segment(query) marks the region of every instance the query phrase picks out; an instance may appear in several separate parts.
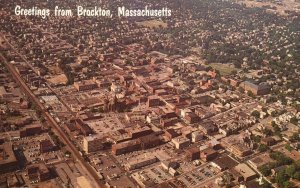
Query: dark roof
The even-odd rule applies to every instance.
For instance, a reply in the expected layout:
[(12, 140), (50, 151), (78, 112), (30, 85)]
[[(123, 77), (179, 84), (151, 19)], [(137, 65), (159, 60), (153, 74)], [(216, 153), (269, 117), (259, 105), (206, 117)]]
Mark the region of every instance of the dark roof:
[(173, 137), (176, 137), (180, 135), (173, 129), (167, 129), (169, 130), (164, 131), (169, 134)]
[(210, 121), (206, 122), (201, 123), (201, 125), (200, 126), (207, 130), (216, 129), (217, 127), (213, 121)]
[(160, 138), (154, 134), (150, 134), (150, 135), (143, 136), (138, 139), (140, 142), (141, 143), (150, 143), (160, 140)]
[(196, 146), (195, 147), (191, 147), (185, 150), (187, 153), (195, 153), (199, 152), (200, 154), (200, 148)]
[(230, 169), (236, 166), (237, 164), (238, 166), (238, 162), (237, 162), (227, 155), (223, 155), (225, 156), (222, 156), (212, 161), (216, 164), (222, 169)]

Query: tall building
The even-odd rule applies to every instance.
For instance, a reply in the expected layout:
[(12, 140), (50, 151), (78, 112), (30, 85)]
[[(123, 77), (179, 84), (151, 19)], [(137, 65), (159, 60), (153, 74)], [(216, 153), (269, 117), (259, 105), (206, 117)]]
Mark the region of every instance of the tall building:
[(245, 81), (240, 84), (240, 88), (241, 87), (246, 91), (250, 91), (255, 95), (264, 95), (269, 94), (269, 93), (271, 89), (271, 88), (268, 84), (262, 83), (258, 85), (250, 82), (249, 81)]
[(93, 134), (93, 130), (85, 123), (80, 119), (76, 119), (75, 121), (76, 123), (76, 127), (81, 131), (83, 135), (87, 136), (91, 134)]
[(106, 138), (98, 136), (99, 135), (95, 135), (91, 136), (88, 136), (83, 138), (83, 150), (87, 153), (89, 153), (99, 151), (103, 149), (104, 147), (104, 143), (106, 139)]
[(186, 158), (190, 161), (191, 161), (195, 160), (200, 159), (200, 148), (198, 147), (194, 147), (190, 148), (189, 147), (186, 151), (185, 149), (186, 154)]
[(140, 150), (141, 148), (141, 144), (139, 140), (137, 139), (133, 139), (135, 140), (131, 140), (124, 142), (119, 143), (112, 145), (112, 153), (116, 155), (119, 155), (134, 151)]
[(180, 137), (173, 138), (172, 141), (175, 145), (176, 148), (178, 149), (182, 149), (188, 147), (190, 143), (190, 140), (184, 136), (178, 136)]

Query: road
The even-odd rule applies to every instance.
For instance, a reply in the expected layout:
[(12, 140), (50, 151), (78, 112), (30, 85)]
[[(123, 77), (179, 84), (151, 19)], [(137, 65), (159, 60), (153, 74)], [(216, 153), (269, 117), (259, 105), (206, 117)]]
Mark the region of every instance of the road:
[[(16, 71), (12, 65), (6, 62), (7, 66), (9, 66), (10, 72), (14, 72), (15, 76), (19, 79), (21, 79), (17, 81), (24, 86), (21, 86), (28, 89), (28, 91), (26, 91), (29, 95), (39, 107), (41, 109), (45, 116), (47, 120), (53, 124), (55, 128), (55, 130), (59, 130), (59, 134), (64, 135), (60, 138), (63, 138), (64, 142), (69, 146), (71, 150), (75, 150), (72, 152), (73, 156), (74, 156), (78, 157), (78, 161), (80, 161), (79, 158), (82, 158), (82, 162), (86, 165), (81, 165), (83, 166), (88, 170), (86, 171), (90, 171), (90, 174), (94, 174), (91, 176), (94, 177), (96, 182), (101, 185), (99, 186), (102, 187), (105, 185), (99, 183), (99, 178), (95, 171), (90, 165), (85, 162), (83, 158), (78, 151), (76, 147), (69, 139), (65, 134), (64, 132), (54, 119), (35, 96), (20, 77), (20, 76)], [(69, 106), (56, 92), (47, 82), (46, 86), (56, 95), (59, 100), (67, 109), (75, 118), (76, 116), (76, 112), (73, 112), (71, 108)], [(29, 63), (24, 55), (20, 54), (8, 40), (4, 37), (1, 38), (8, 44), (10, 48), (14, 50), (14, 52), (18, 54), (31, 69), (34, 70), (33, 66)], [(115, 164), (122, 170), (122, 174), (126, 172), (124, 169), (112, 155), (108, 152), (105, 153), (115, 162)], [(128, 176), (131, 181), (135, 184), (137, 183), (129, 176)], [(72, 145), (73, 149), (70, 147)]]
[[(58, 134), (58, 135), (63, 142), (68, 146), (71, 151), (72, 155), (82, 167), (84, 167), (90, 177), (92, 177), (97, 185), (97, 187), (106, 187), (99, 180), (99, 178), (90, 165), (86, 163), (84, 159), (80, 154), (77, 149), (65, 134), (64, 132), (51, 115), (46, 111), (45, 107), (41, 104), (39, 100), (32, 92), (17, 72), (13, 65), (7, 62), (5, 58), (1, 54), (0, 58), (3, 60), (8, 70), (24, 92), (37, 106), (40, 109), (46, 120), (48, 120), (51, 126)], [(7, 43), (11, 46), (12, 48), (11, 44)], [(12, 50), (13, 48), (15, 52), (16, 51), (13, 47)], [(22, 59), (25, 61), (27, 60)]]

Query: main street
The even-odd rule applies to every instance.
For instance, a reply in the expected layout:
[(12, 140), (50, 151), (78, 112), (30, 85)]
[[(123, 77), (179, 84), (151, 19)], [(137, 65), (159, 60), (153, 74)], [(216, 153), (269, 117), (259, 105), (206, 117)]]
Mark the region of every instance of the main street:
[[(89, 177), (93, 178), (97, 187), (104, 187), (104, 186), (100, 181), (98, 176), (91, 166), (85, 162), (84, 158), (82, 157), (77, 149), (74, 145), (65, 134), (64, 132), (54, 119), (45, 108), (41, 103), (37, 97), (35, 96), (17, 72), (13, 65), (11, 63), (7, 62), (5, 58), (1, 55), (0, 57), (5, 64), (8, 70), (12, 75), (13, 77), (20, 86), (23, 91), (36, 105), (42, 113), (44, 117), (49, 123), (51, 127), (55, 130), (60, 138), (68, 147), (69, 148), (72, 155), (76, 160), (86, 171)], [(6, 39), (4, 39), (12, 49), (16, 52), (16, 51), (10, 43), (8, 43)], [(25, 62), (26, 62), (26, 60), (22, 58)]]
[[(52, 126), (53, 124), (55, 128), (55, 130), (59, 130), (60, 134), (64, 136), (62, 136), (64, 142), (69, 146), (71, 150), (73, 150), (72, 154), (77, 157), (77, 160), (82, 162), (84, 167), (89, 171), (90, 171), (91, 177), (93, 177), (98, 184), (103, 187), (104, 185), (99, 183), (99, 178), (97, 174), (93, 168), (88, 164), (86, 163), (84, 159), (80, 154), (78, 150), (75, 145), (71, 142), (69, 138), (49, 113), (35, 96), (27, 86), (11, 64), (6, 62), (7, 65), (15, 75), (20, 82), (20, 86), (22, 83), (24, 88), (25, 86), (28, 90), (27, 93), (29, 94), (30, 98), (34, 100), (45, 116), (45, 118), (50, 121)], [(70, 107), (57, 93), (47, 82), (46, 85), (57, 97), (61, 103), (65, 106), (69, 113), (71, 113), (75, 118), (76, 114)], [(4, 37), (2, 37), (2, 38), (16, 54), (18, 54), (29, 67), (37, 74), (35, 71), (33, 66), (29, 63), (24, 55), (20, 54), (8, 40)], [(126, 173), (124, 169), (112, 155), (108, 152), (106, 152), (115, 163), (122, 171), (124, 173)], [(134, 180), (129, 176), (127, 177), (135, 184), (136, 184)], [(71, 145), (73, 149), (70, 147)]]

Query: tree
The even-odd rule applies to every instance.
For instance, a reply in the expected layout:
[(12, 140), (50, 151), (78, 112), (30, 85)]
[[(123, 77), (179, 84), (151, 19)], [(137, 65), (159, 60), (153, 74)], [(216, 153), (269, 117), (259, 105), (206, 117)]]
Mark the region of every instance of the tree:
[(293, 159), (290, 158), (284, 155), (283, 153), (276, 151), (277, 152), (272, 152), (270, 153), (270, 157), (275, 160), (276, 160), (277, 166), (286, 165), (292, 164), (294, 162)]
[(294, 173), (292, 177), (297, 180), (300, 181), (300, 169), (298, 169), (298, 171)]
[(271, 114), (272, 117), (276, 117), (278, 113), (277, 111), (272, 111)]
[(255, 96), (252, 91), (248, 91), (247, 93), (249, 97), (250, 96), (251, 98), (255, 98)]
[(293, 117), (290, 119), (290, 123), (295, 124), (293, 125), (297, 125), (298, 121), (299, 120), (295, 117)]
[(251, 136), (251, 138), (254, 142), (259, 143), (261, 140), (260, 136), (256, 135), (252, 135), (254, 136)]
[(241, 63), (239, 61), (235, 61), (234, 64), (235, 68), (241, 68)]
[(278, 126), (275, 121), (272, 121), (271, 124), (273, 128), (277, 125)]
[(260, 152), (264, 152), (268, 150), (270, 148), (268, 146), (264, 144), (260, 144), (258, 148), (259, 153)]
[(272, 188), (272, 185), (270, 183), (263, 179), (263, 185), (260, 186), (263, 188)]
[(260, 117), (260, 112), (256, 110), (255, 110), (250, 114), (253, 116), (257, 119)]
[(279, 126), (273, 121), (272, 120), (272, 124), (271, 122), (274, 132), (277, 133), (279, 133), (280, 135), (281, 131), (281, 130)]
[(280, 170), (277, 174), (275, 178), (275, 182), (278, 183), (279, 186), (281, 187), (285, 187), (284, 184), (286, 182), (289, 180), (289, 177), (286, 175), (284, 170)]
[(289, 144), (286, 144), (285, 147), (290, 153), (293, 149)]
[(273, 134), (272, 130), (271, 130), (267, 128), (266, 127), (263, 131), (263, 134), (266, 136), (272, 136)]
[(263, 166), (259, 167), (259, 171), (265, 176), (267, 176), (271, 175), (271, 170), (269, 166), (270, 165), (264, 164), (266, 165), (261, 165)]
[(262, 111), (266, 113), (267, 113), (268, 109), (266, 107), (262, 107)]
[(285, 181), (283, 184), (283, 187), (286, 188), (290, 188), (294, 187), (294, 184), (293, 183), (289, 181)]
[(299, 133), (295, 132), (295, 134), (294, 132), (290, 139), (292, 142), (295, 142), (300, 140)]
[(293, 164), (289, 166), (285, 169), (285, 173), (289, 176), (291, 177), (295, 174), (296, 170), (297, 170), (295, 165)]
[(275, 96), (271, 96), (267, 99), (267, 103), (272, 103), (277, 101), (277, 98)]

